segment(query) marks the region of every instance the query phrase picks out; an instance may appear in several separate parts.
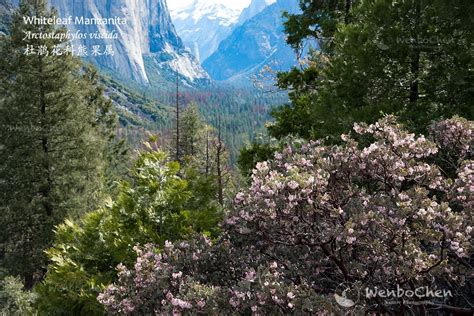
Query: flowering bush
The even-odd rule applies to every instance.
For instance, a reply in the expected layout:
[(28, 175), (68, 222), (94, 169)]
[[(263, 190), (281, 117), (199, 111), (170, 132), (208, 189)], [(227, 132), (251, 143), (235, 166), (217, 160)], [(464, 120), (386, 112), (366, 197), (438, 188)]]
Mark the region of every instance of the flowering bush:
[(108, 311), (115, 314), (132, 314), (141, 315), (157, 313), (175, 313), (196, 308), (203, 311), (219, 304), (220, 296), (220, 288), (200, 284), (198, 279), (193, 278), (197, 270), (197, 262), (209, 252), (211, 244), (207, 238), (199, 236), (192, 243), (184, 242), (173, 244), (167, 241), (162, 251), (158, 252), (155, 246), (150, 244), (143, 247), (134, 247), (138, 258), (132, 270), (121, 264), (117, 267), (119, 280), (116, 285), (109, 286), (104, 293), (99, 295), (98, 300), (107, 307)]
[[(184, 242), (173, 244), (168, 241), (160, 253), (152, 244), (141, 248), (136, 246), (137, 260), (132, 270), (121, 264), (117, 267), (119, 279), (117, 283), (108, 287), (98, 298), (111, 314), (122, 314), (145, 315), (156, 314), (177, 315), (190, 312), (205, 314), (240, 314), (244, 312), (258, 314), (287, 314), (293, 312), (313, 312), (318, 310), (337, 310), (320, 297), (306, 284), (297, 285), (286, 281), (280, 268), (276, 262), (271, 262), (266, 266), (261, 266), (256, 269), (243, 265), (241, 271), (235, 271), (239, 277), (215, 278), (211, 271), (219, 267), (215, 264), (218, 251), (225, 256), (230, 254), (230, 248), (214, 246), (205, 237), (199, 237), (192, 243)], [(230, 260), (226, 269), (235, 270), (239, 266)], [(327, 308), (320, 309), (325, 303)], [(220, 269), (225, 268), (221, 264)]]
[[(354, 125), (355, 137), (343, 134), (344, 145), (328, 147), (318, 142), (303, 143), (293, 142), (280, 153), (276, 153), (273, 161), (259, 163), (254, 171), (250, 188), (237, 194), (232, 211), (223, 225), (225, 233), (217, 245), (202, 243), (174, 249), (171, 244), (160, 253), (142, 250), (134, 270), (121, 267), (120, 280), (98, 298), (113, 313), (151, 313), (211, 312), (267, 314), (338, 312), (331, 296), (343, 285), (354, 293), (363, 293), (364, 288), (392, 289), (398, 287), (413, 290), (420, 287), (447, 287), (455, 293), (466, 291), (465, 283), (471, 282), (474, 182), (472, 152), (474, 123), (457, 117), (433, 125), (429, 138), (408, 133), (390, 116), (373, 125), (359, 124)], [(394, 303), (375, 297), (359, 295), (352, 297), (353, 307), (384, 312), (389, 310), (400, 312), (406, 308), (401, 297)], [(421, 304), (422, 309), (433, 307), (452, 311), (468, 303), (458, 296), (445, 298), (441, 305), (435, 300)]]

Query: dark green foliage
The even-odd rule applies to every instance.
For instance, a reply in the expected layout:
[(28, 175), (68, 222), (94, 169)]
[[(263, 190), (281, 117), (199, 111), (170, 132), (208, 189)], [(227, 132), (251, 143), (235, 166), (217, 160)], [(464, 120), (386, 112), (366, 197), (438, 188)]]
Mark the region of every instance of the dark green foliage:
[(240, 171), (243, 176), (247, 178), (251, 176), (253, 170), (258, 162), (267, 161), (273, 158), (274, 153), (278, 150), (277, 146), (267, 143), (253, 142), (250, 146), (243, 148), (240, 153), (238, 161), (238, 166)]
[(320, 46), (323, 50), (330, 51), (332, 48), (331, 40), (336, 32), (339, 23), (348, 23), (351, 17), (351, 9), (353, 5), (360, 1), (354, 0), (300, 0), (300, 6), (302, 13), (293, 15), (289, 14), (284, 15), (287, 19), (284, 24), (287, 35), (287, 42), (295, 49), (302, 49), (306, 40), (314, 39), (318, 40)]
[(180, 150), (183, 157), (194, 157), (201, 156), (201, 158), (205, 155), (206, 143), (206, 125), (202, 118), (197, 105), (192, 103), (183, 111), (180, 119), (181, 137), (180, 144), (181, 150)]
[[(220, 204), (224, 204), (225, 195), (231, 191), (230, 188), (233, 183), (233, 176), (229, 159), (229, 152), (226, 145), (223, 140), (222, 133), (223, 128), (219, 117), (215, 128), (205, 122), (197, 105), (192, 102), (188, 107), (183, 110), (180, 117), (180, 151), (182, 158), (182, 163), (184, 171), (194, 174), (203, 181), (202, 186), (208, 190), (208, 193), (216, 197)], [(199, 192), (200, 189), (198, 185), (195, 189)]]
[(96, 117), (93, 126), (100, 134), (105, 141), (104, 154), (104, 160), (105, 190), (109, 193), (113, 190), (117, 182), (125, 176), (127, 168), (129, 149), (124, 139), (119, 139), (116, 134), (116, 129), (118, 125), (118, 116), (114, 107), (113, 101), (105, 96), (105, 89), (100, 76), (96, 69), (89, 65), (85, 67), (84, 79), (90, 83), (88, 92), (86, 90), (86, 98), (89, 103), (90, 107), (96, 109)]
[(433, 120), (452, 117), (455, 113), (472, 120), (474, 114), (472, 103), (473, 94), (472, 21), (471, 13), (474, 9), (472, 1), (458, 0), (453, 2), (414, 0), (407, 1), (375, 0), (352, 3), (346, 19), (341, 10), (343, 1), (304, 1), (302, 1), (303, 14), (289, 17), (286, 27), (289, 36), (288, 43), (298, 48), (306, 39), (332, 37), (331, 48), (324, 47), (322, 52), (313, 54), (307, 66), (301, 70), (295, 70), (279, 75), (279, 87), (290, 89), (291, 105), (284, 106), (272, 112), (277, 122), (270, 127), (270, 134), (279, 138), (291, 134), (309, 138), (320, 138), (329, 137), (331, 141), (336, 141), (337, 135), (349, 131), (355, 121), (375, 122), (384, 114), (397, 114), (410, 130), (423, 133)]
[(121, 181), (118, 195), (112, 200), (107, 201), (104, 207), (85, 216), (78, 222), (68, 221), (58, 227), (54, 246), (47, 251), (51, 262), (44, 282), (35, 288), (40, 297), (38, 307), (41, 313), (48, 315), (78, 314), (87, 315), (104, 314), (103, 309), (96, 299), (98, 293), (116, 277), (116, 266), (120, 263), (132, 264), (136, 256), (133, 247), (138, 244), (156, 243), (162, 246), (167, 239), (171, 241), (185, 239), (197, 232), (215, 237), (218, 232), (217, 224), (221, 218), (221, 212), (215, 200), (215, 190), (212, 183), (192, 169), (181, 170), (178, 163), (169, 161), (166, 154), (147, 143), (146, 150), (141, 152), (130, 173), (130, 181)]
[(242, 90), (221, 90), (217, 89), (217, 91), (201, 93), (200, 98), (188, 96), (191, 101), (195, 101), (199, 106), (200, 112), (208, 124), (217, 128), (217, 122), (220, 117), (221, 123), (223, 140), (227, 149), (230, 163), (234, 165), (237, 161), (239, 150), (247, 143), (254, 140), (257, 135), (264, 131), (265, 123), (271, 119), (269, 112), (273, 104), (280, 104), (287, 101), (287, 94), (277, 93), (267, 93), (255, 90), (246, 91)]
[(1, 37), (0, 48), (0, 127), (1, 131), (0, 150), (0, 205), (1, 209), (0, 226), (0, 266), (7, 274), (18, 275), (25, 279), (28, 288), (43, 275), (46, 261), (43, 251), (49, 246), (53, 238), (53, 228), (67, 216), (76, 217), (97, 207), (98, 200), (102, 199), (103, 185), (105, 144), (110, 136), (110, 129), (114, 121), (114, 116), (110, 111), (110, 104), (103, 97), (92, 70), (82, 68), (79, 60), (69, 55), (55, 56), (51, 55), (24, 55), (26, 45), (45, 46), (50, 52), (55, 45), (66, 44), (52, 39), (23, 39), (25, 31), (49, 33), (54, 32), (63, 33), (65, 29), (57, 29), (51, 25), (24, 24), (22, 16), (41, 16), (50, 17), (54, 15), (47, 7), (47, 1), (22, 1), (18, 12), (14, 14), (10, 37)]
[(278, 86), (282, 89), (288, 90), (291, 104), (287, 104), (273, 109), (271, 113), (276, 123), (266, 125), (270, 135), (278, 139), (280, 139), (288, 135), (298, 135), (305, 138), (309, 138), (312, 135), (314, 122), (313, 108), (311, 103), (312, 97), (319, 89), (321, 74), (325, 65), (326, 59), (312, 50), (310, 53), (312, 58), (304, 69), (295, 67), (287, 72), (279, 73), (277, 77), (278, 81)]
[(130, 127), (142, 127), (151, 130), (155, 130), (170, 127), (170, 121), (172, 117), (172, 107), (166, 106), (159, 102), (155, 101), (151, 98), (137, 92), (132, 88), (118, 82), (110, 77), (105, 75), (102, 72), (101, 80), (105, 87), (105, 94), (112, 102), (116, 107), (119, 113), (120, 125), (125, 128)]
[[(223, 139), (228, 151), (230, 163), (235, 164), (241, 147), (246, 143), (253, 140), (259, 133), (263, 132), (265, 123), (271, 118), (269, 112), (272, 106), (288, 101), (286, 92), (272, 93), (267, 93), (251, 88), (238, 88), (230, 86), (220, 86), (198, 90), (184, 86), (180, 86), (179, 100), (181, 108), (186, 108), (191, 104), (196, 104), (205, 122), (210, 125), (216, 127), (217, 118), (221, 117)], [(174, 107), (169, 105), (176, 104), (176, 88), (169, 90), (152, 81), (153, 86), (149, 87), (134, 85), (130, 82), (121, 82), (108, 78), (104, 80), (107, 87), (106, 93), (113, 101), (119, 113), (121, 132), (126, 133), (131, 144), (137, 146), (141, 144), (143, 133), (138, 138), (131, 134), (135, 131), (144, 128), (165, 138), (173, 132), (175, 119)]]
[(216, 176), (210, 175), (203, 175), (194, 168), (190, 167), (184, 170), (184, 177), (188, 183), (188, 187), (187, 188), (190, 193), (190, 196), (184, 205), (184, 208), (190, 212), (190, 216), (186, 219), (194, 232), (204, 232), (207, 236), (215, 237), (219, 234), (219, 229), (218, 225), (219, 221), (222, 217), (222, 209), (218, 205), (216, 200), (217, 186)]
[(37, 297), (35, 293), (24, 289), (23, 281), (19, 278), (8, 276), (1, 279), (0, 282), (0, 315), (22, 316), (29, 315), (34, 315), (33, 305)]
[[(223, 138), (228, 152), (230, 163), (235, 164), (241, 147), (246, 143), (253, 140), (256, 135), (264, 131), (264, 124), (271, 118), (269, 112), (272, 106), (283, 103), (288, 99), (285, 93), (263, 93), (255, 89), (244, 89), (228, 87), (215, 87), (211, 89), (195, 90), (185, 87), (180, 87), (179, 99), (181, 108), (186, 108), (193, 104), (197, 106), (205, 123), (215, 127), (217, 118), (221, 117)], [(167, 90), (159, 86), (147, 88), (136, 86), (129, 82), (123, 83), (105, 76), (102, 81), (106, 87), (105, 93), (112, 101), (115, 106), (119, 116), (120, 132), (132, 148), (140, 145), (145, 134), (144, 129), (160, 136), (161, 141), (170, 136), (174, 131), (175, 114), (172, 106), (176, 101), (176, 92)]]

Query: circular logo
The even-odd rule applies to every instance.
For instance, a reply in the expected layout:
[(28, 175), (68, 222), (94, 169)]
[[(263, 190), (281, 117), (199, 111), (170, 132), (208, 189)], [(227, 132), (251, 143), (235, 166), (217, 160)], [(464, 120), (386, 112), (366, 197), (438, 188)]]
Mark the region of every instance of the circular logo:
[(351, 308), (355, 306), (359, 300), (359, 290), (356, 288), (350, 287), (352, 286), (348, 283), (341, 283), (336, 289), (334, 296), (336, 303), (342, 307), (347, 308)]

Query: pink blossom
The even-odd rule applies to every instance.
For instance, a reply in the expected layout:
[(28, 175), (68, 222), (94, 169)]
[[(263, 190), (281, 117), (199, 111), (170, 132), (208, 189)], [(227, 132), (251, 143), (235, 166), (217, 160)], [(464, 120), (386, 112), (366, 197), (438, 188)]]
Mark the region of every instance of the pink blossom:
[(171, 300), (171, 304), (176, 307), (180, 307), (182, 309), (191, 309), (192, 307), (192, 305), (190, 303), (180, 299), (174, 298)]
[(299, 186), (299, 184), (295, 181), (291, 181), (288, 183), (288, 187), (294, 190), (298, 188)]

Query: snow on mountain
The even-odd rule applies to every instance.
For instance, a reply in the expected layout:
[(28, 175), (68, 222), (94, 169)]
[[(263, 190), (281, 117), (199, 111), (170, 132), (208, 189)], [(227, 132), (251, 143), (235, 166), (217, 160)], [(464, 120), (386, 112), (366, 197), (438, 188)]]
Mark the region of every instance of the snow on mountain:
[[(201, 1), (214, 4), (222, 4), (227, 7), (232, 9), (236, 9), (241, 11), (246, 7), (249, 5), (252, 0), (207, 0), (205, 1), (201, 0)], [(194, 0), (167, 0), (167, 2), (168, 6), (171, 11), (188, 7), (192, 6), (192, 4), (196, 1)]]
[(286, 70), (297, 63), (296, 57), (291, 48), (287, 45), (283, 25), (282, 11), (287, 11), (291, 13), (295, 13), (299, 12), (298, 1), (292, 0), (278, 0), (270, 5), (265, 7), (262, 11), (241, 25), (237, 26), (228, 37), (221, 42), (217, 51), (204, 61), (202, 65), (208, 72), (212, 78), (218, 81), (239, 82), (249, 82), (251, 77), (259, 72), (267, 66), (282, 71)]
[(237, 22), (240, 16), (241, 10), (229, 7), (216, 1), (200, 0), (195, 0), (187, 6), (175, 8), (171, 10), (173, 22), (179, 35), (183, 40), (185, 44), (198, 60), (204, 60), (216, 50), (220, 42), (230, 34), (234, 26)]
[(262, 11), (268, 6), (276, 2), (276, 0), (252, 0), (252, 1), (249, 6), (244, 9), (241, 14), (238, 20), (238, 25), (242, 25), (243, 24), (248, 20), (249, 20), (258, 14)]
[(179, 35), (183, 40), (186, 46), (197, 59), (201, 61), (205, 60), (217, 50), (221, 42), (231, 34), (235, 27), (244, 23), (259, 13), (268, 6), (276, 2), (276, 0), (172, 0), (168, 0), (169, 5), (174, 24)]
[(187, 19), (191, 19), (195, 23), (205, 18), (212, 20), (218, 20), (223, 26), (227, 26), (231, 25), (236, 22), (237, 18), (239, 14), (239, 10), (229, 8), (222, 4), (206, 2), (199, 2), (198, 0), (194, 0), (196, 1), (189, 7), (184, 8), (173, 11), (174, 19), (182, 20)]

